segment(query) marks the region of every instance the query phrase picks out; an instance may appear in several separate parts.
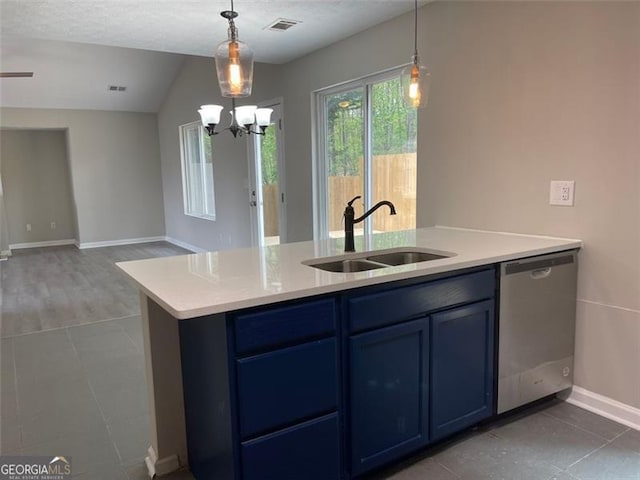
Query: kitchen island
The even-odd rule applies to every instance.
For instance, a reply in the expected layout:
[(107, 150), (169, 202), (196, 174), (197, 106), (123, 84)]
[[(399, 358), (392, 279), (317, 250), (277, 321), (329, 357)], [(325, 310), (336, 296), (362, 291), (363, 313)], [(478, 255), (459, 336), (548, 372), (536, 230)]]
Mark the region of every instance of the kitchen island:
[[(341, 258), (343, 246), (341, 239), (127, 262), (117, 264), (140, 288), (152, 436), (147, 463), (150, 473), (164, 474), (188, 463), (198, 478), (283, 478), (305, 472), (305, 478), (346, 478), (363, 474), (493, 414), (493, 358), (496, 276), (496, 263), (581, 247), (579, 240), (435, 227), (357, 238), (357, 252), (409, 247), (441, 254), (441, 259), (351, 273), (327, 272), (305, 264), (320, 258)], [(447, 375), (467, 375), (466, 363), (479, 364), (472, 377), (455, 380), (474, 389), (457, 396), (470, 399), (452, 412), (451, 382), (446, 381)], [(452, 357), (452, 350), (437, 347), (450, 343), (464, 344), (469, 358)], [(390, 416), (373, 435), (366, 425), (386, 411)], [(372, 385), (372, 378), (385, 375), (397, 384)], [(314, 454), (295, 455), (297, 447)]]

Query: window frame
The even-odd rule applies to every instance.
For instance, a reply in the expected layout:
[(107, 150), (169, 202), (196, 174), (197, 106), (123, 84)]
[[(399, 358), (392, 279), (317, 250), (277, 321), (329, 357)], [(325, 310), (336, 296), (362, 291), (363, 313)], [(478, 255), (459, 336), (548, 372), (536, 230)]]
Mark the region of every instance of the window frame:
[[(206, 169), (206, 158), (204, 141), (212, 141), (210, 137), (205, 135), (201, 121), (194, 121), (179, 125), (179, 142), (181, 161), (182, 189), (183, 195), (183, 211), (185, 215), (211, 221), (216, 221), (215, 182), (215, 176), (213, 170), (213, 156), (211, 159), (212, 168), (211, 177), (211, 186), (206, 185), (207, 178)], [(206, 203), (207, 196), (206, 192), (211, 191), (211, 213), (203, 213), (195, 212), (190, 201), (190, 192), (189, 171), (187, 163), (190, 160), (188, 151), (187, 138), (187, 132), (195, 128), (198, 134), (198, 146), (200, 157), (203, 161), (200, 162), (201, 167), (198, 176), (203, 194), (202, 197), (202, 204), (199, 205), (201, 212), (207, 212)]]
[[(312, 92), (312, 129), (313, 133), (312, 140), (313, 160), (312, 164), (313, 194), (313, 232), (315, 240), (329, 239), (329, 232), (327, 223), (328, 213), (328, 165), (326, 153), (326, 134), (328, 127), (324, 106), (325, 97), (359, 88), (363, 88), (363, 122), (364, 126), (363, 153), (365, 160), (363, 167), (364, 185), (363, 200), (365, 204), (365, 210), (371, 208), (372, 176), (370, 161), (372, 148), (372, 116), (371, 109), (373, 90), (373, 85), (379, 83), (401, 77), (402, 71), (406, 64), (376, 73), (347, 81)], [(372, 222), (364, 222), (365, 236), (371, 234), (373, 230)]]

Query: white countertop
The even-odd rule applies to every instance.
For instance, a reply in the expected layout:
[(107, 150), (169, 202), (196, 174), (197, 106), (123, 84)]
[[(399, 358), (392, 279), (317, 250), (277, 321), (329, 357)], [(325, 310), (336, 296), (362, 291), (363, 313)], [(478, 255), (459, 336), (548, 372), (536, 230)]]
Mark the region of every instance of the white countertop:
[(414, 247), (454, 253), (453, 257), (412, 264), (354, 273), (337, 273), (320, 270), (300, 263), (311, 258), (343, 256), (343, 239), (294, 243), (264, 247), (194, 254), (116, 263), (142, 291), (178, 319), (185, 319), (370, 285), (434, 274), (581, 247), (581, 240), (492, 232), (444, 227), (433, 227), (406, 231), (376, 234), (369, 237), (356, 237), (357, 252), (403, 247)]

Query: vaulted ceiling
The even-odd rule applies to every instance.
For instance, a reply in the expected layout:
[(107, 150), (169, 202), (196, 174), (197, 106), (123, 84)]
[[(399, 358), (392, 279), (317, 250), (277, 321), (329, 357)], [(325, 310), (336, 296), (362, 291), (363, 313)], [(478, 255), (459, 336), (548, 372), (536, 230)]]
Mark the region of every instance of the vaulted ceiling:
[[(227, 22), (219, 16), (220, 11), (230, 9), (230, 1), (208, 0), (0, 0), (0, 70), (5, 71), (34, 71), (34, 78), (0, 79), (0, 106), (43, 108), (81, 108), (156, 112), (181, 65), (183, 55), (212, 56), (216, 45), (227, 37)], [(255, 60), (268, 63), (285, 63), (411, 10), (414, 3), (410, 0), (365, 0), (291, 1), (271, 0), (249, 1), (235, 0), (234, 7), (240, 13), (236, 22), (240, 37), (255, 51)], [(300, 22), (286, 31), (273, 31), (266, 28), (279, 18)], [(125, 93), (108, 91), (109, 85), (127, 86)]]

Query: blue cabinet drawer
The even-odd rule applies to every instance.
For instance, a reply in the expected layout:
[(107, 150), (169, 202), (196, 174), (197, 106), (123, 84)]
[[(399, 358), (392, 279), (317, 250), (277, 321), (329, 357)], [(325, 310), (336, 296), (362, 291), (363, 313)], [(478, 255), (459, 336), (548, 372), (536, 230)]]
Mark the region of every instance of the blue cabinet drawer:
[(337, 346), (335, 338), (329, 338), (237, 360), (237, 401), (239, 413), (240, 436), (244, 439), (337, 409)]
[(243, 354), (249, 352), (274, 348), (289, 344), (299, 343), (308, 339), (333, 334), (336, 330), (336, 314), (335, 301), (330, 298), (274, 308), (268, 310), (242, 314), (234, 317), (235, 348), (237, 354)]
[(425, 313), (460, 304), (486, 299), (494, 296), (495, 284), (495, 276), (493, 268), (482, 271), (410, 286), (403, 287), (355, 297), (348, 299), (349, 327), (350, 332), (356, 332), (393, 324)]
[(340, 476), (340, 446), (338, 424), (338, 415), (334, 413), (277, 432), (242, 443), (241, 448), (242, 480), (338, 480)]

